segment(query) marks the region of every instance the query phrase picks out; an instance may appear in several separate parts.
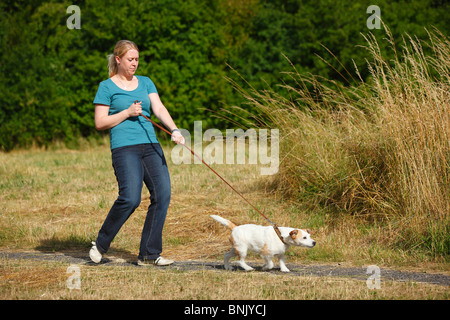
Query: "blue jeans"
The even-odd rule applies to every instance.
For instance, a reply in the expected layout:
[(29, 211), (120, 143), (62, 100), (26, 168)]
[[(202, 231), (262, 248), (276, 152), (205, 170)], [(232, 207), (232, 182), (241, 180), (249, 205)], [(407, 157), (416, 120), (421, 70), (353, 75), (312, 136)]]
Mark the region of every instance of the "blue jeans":
[(138, 259), (157, 259), (162, 251), (162, 231), (170, 201), (171, 191), (170, 179), (166, 161), (161, 146), (157, 143), (149, 143), (116, 148), (112, 150), (112, 161), (119, 188), (119, 196), (111, 208), (100, 230), (96, 241), (97, 249), (102, 253), (106, 253), (112, 241), (122, 226), (140, 204), (142, 188), (144, 182), (150, 193), (150, 202), (142, 233)]

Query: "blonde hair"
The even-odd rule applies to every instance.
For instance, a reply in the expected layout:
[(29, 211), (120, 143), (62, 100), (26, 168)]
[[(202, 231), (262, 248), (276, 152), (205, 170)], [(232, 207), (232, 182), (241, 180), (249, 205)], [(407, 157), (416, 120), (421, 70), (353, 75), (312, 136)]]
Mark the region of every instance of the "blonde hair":
[(139, 51), (138, 47), (137, 46), (134, 42), (127, 40), (121, 40), (116, 43), (113, 53), (113, 54), (108, 55), (108, 60), (109, 76), (111, 77), (117, 74), (118, 70), (118, 66), (117, 62), (115, 58), (117, 56), (121, 59), (129, 50), (133, 49), (137, 51)]

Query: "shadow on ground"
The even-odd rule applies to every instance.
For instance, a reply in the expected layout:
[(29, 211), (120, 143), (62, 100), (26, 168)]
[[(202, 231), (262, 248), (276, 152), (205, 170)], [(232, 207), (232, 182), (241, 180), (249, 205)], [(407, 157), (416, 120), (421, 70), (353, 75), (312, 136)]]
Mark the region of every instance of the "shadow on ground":
[[(50, 238), (41, 240), (39, 245), (34, 248), (36, 250), (45, 254), (60, 254), (64, 256), (73, 258), (75, 263), (91, 264), (96, 265), (89, 259), (89, 251), (92, 245), (91, 242), (84, 239), (70, 237), (66, 238)], [(136, 264), (137, 259), (136, 255), (126, 250), (111, 248), (106, 256), (102, 260), (101, 265), (109, 263)]]

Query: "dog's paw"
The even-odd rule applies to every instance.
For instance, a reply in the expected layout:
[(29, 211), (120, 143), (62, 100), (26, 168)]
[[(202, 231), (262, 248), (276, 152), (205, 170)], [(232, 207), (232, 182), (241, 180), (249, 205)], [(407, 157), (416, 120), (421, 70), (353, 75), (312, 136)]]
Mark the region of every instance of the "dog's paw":
[(291, 271), (287, 268), (280, 268), (280, 271), (283, 272), (287, 273)]

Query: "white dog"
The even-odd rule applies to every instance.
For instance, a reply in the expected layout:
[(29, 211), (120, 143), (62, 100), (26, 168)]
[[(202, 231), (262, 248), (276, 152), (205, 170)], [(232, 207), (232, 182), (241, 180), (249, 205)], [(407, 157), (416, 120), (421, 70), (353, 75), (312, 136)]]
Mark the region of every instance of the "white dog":
[(265, 261), (265, 265), (263, 266), (263, 270), (269, 270), (273, 268), (272, 257), (277, 256), (279, 260), (280, 268), (281, 272), (290, 272), (285, 263), (284, 253), (290, 245), (301, 246), (310, 248), (314, 247), (316, 243), (310, 236), (310, 231), (285, 227), (277, 227), (280, 231), (280, 238), (277, 234), (272, 226), (261, 226), (252, 224), (248, 224), (237, 226), (228, 220), (216, 215), (210, 215), (213, 219), (232, 230), (230, 238), (232, 249), (224, 255), (224, 261), (225, 269), (230, 270), (232, 269), (229, 262), (230, 258), (237, 255), (239, 259), (239, 265), (246, 271), (255, 270), (244, 262), (248, 249), (261, 254)]

